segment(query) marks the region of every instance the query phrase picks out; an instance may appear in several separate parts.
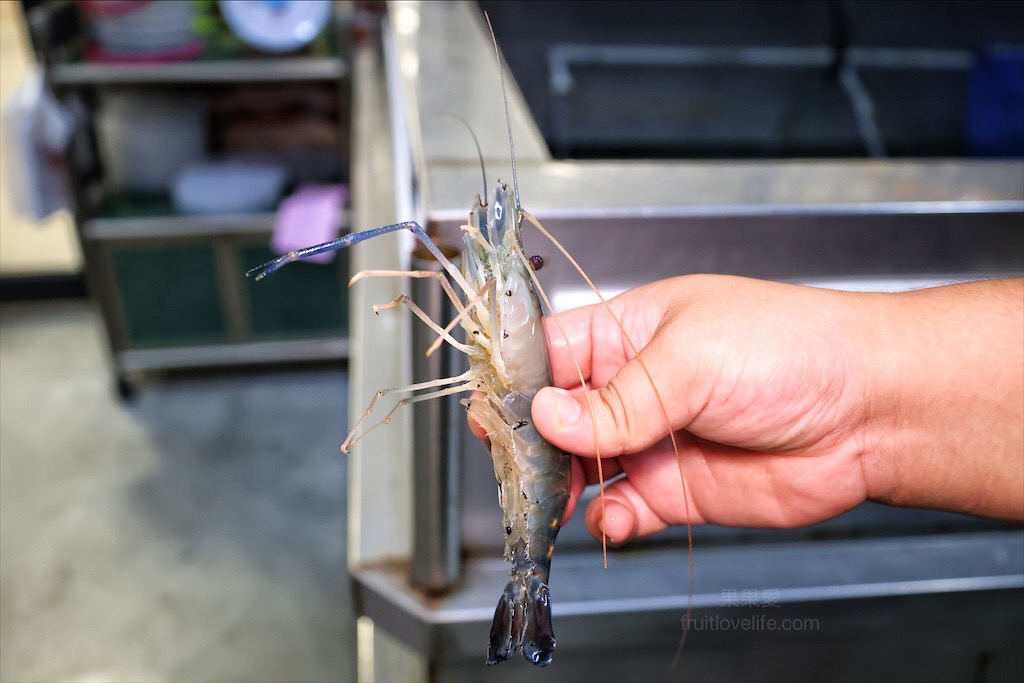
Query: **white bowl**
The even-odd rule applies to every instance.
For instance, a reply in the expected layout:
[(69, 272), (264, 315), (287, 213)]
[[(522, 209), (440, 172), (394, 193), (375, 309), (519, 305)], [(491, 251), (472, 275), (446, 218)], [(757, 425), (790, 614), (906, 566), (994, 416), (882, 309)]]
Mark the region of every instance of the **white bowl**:
[(287, 171), (281, 164), (232, 160), (200, 162), (186, 166), (174, 181), (172, 189), (172, 197), (175, 207), (179, 212), (189, 214), (221, 214), (262, 212), (274, 209), (287, 181)]

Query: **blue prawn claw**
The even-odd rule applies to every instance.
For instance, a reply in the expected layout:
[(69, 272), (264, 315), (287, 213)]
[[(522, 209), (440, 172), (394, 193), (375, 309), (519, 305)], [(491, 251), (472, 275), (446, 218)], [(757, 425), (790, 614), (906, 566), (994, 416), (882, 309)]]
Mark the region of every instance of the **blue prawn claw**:
[(258, 281), (271, 274), (291, 262), (298, 261), (317, 254), (343, 249), (380, 235), (401, 230), (408, 230), (414, 234), (440, 262), (451, 268), (451, 264), (434, 243), (424, 229), (417, 223), (413, 221), (407, 221), (363, 231), (348, 234), (330, 241), (291, 252), (251, 269), (246, 273), (246, 277), (254, 277)]
[(300, 259), (294, 255), (298, 252), (289, 252), (289, 253), (248, 270), (245, 275), (247, 277), (254, 277), (255, 281), (259, 281), (278, 270), (289, 263)]

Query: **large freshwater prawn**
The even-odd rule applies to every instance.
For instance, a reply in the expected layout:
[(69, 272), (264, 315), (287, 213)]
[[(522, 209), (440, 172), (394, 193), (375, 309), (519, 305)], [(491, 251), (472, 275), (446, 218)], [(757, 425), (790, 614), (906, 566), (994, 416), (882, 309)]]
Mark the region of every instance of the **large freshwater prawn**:
[[(499, 180), (487, 202), (478, 195), (463, 231), (462, 270), (457, 269), (417, 222), (408, 221), (350, 234), (325, 243), (294, 251), (250, 270), (246, 275), (260, 280), (284, 266), (310, 256), (347, 247), (400, 229), (412, 232), (441, 265), (444, 271), (365, 271), (354, 275), (350, 284), (366, 276), (395, 275), (436, 278), (459, 313), (445, 328), (430, 319), (404, 294), (374, 310), (405, 304), (439, 335), (428, 356), (443, 342), (468, 355), (470, 370), (460, 375), (378, 392), (340, 448), (346, 453), (363, 435), (389, 421), (392, 414), (403, 405), (464, 392), (476, 392), (462, 403), (488, 436), (502, 511), (506, 558), (511, 564), (510, 579), (498, 601), (490, 632), (486, 664), (493, 665), (510, 658), (517, 651), (536, 666), (550, 665), (556, 643), (552, 621), (549, 579), (554, 545), (570, 496), (571, 456), (546, 442), (533, 425), (531, 406), (536, 393), (553, 382), (539, 296), (552, 308), (533, 270), (539, 269), (538, 257), (525, 257), (521, 234), (524, 219), (544, 234), (586, 279), (622, 332), (657, 393), (657, 386), (617, 317), (583, 271), (548, 231), (521, 206), (507, 98), (497, 42), (487, 17), (498, 63), (512, 165), (513, 190)], [(390, 392), (412, 393), (426, 391), (401, 400), (376, 426), (362, 429), (378, 400)], [(450, 333), (459, 324), (466, 331), (466, 343), (458, 341)], [(603, 509), (603, 476), (599, 451), (597, 463)], [(580, 365), (576, 363), (580, 384), (587, 387)], [(670, 421), (659, 396), (666, 425)], [(692, 541), (690, 555), (692, 596)]]

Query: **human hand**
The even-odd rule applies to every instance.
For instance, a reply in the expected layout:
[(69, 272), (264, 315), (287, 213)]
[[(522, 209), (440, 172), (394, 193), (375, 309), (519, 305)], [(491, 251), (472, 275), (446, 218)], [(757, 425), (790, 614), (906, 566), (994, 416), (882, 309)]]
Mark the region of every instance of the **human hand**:
[[(624, 472), (626, 476), (606, 486), (604, 518), (597, 500), (585, 514), (590, 530), (618, 544), (687, 521), (751, 527), (793, 527), (829, 519), (869, 499), (1015, 518), (1024, 517), (1022, 423), (1024, 419), (1024, 311), (1021, 280), (963, 285), (907, 294), (856, 294), (722, 276), (690, 276), (656, 282), (627, 292), (610, 301), (658, 387), (671, 427), (641, 365), (604, 307), (598, 304), (558, 315), (591, 390), (588, 404), (564, 338), (551, 318), (546, 321), (555, 387), (540, 390), (533, 403), (533, 418), (540, 433), (553, 444), (580, 457), (588, 482), (595, 481), (595, 444), (600, 446), (605, 480)], [(570, 513), (584, 485), (584, 477), (574, 476)], [(667, 436), (671, 428), (679, 446), (679, 461)], [(985, 361), (995, 345), (999, 363)], [(994, 301), (979, 311), (977, 301)], [(679, 468), (685, 473), (686, 497)]]

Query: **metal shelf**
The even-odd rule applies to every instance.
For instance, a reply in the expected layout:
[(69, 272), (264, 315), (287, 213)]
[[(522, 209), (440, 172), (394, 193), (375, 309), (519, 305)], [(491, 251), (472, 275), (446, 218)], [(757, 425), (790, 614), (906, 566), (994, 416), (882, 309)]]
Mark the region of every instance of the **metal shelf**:
[[(82, 235), (87, 239), (100, 240), (163, 239), (168, 238), (207, 237), (217, 235), (267, 235), (272, 231), (275, 221), (275, 212), (260, 213), (212, 215), (188, 215), (149, 217), (94, 218), (83, 223)], [(347, 232), (350, 226), (346, 223), (341, 225), (341, 233)]]
[(101, 64), (84, 62), (55, 64), (51, 67), (49, 78), (54, 85), (61, 86), (113, 85), (128, 84), (187, 84), (255, 82), (286, 82), (306, 80), (339, 80), (348, 74), (348, 64), (339, 57), (290, 57), (284, 58), (249, 59), (214, 61), (203, 60), (166, 64)]
[(347, 359), (349, 355), (349, 343), (347, 338), (326, 338), (257, 342), (247, 342), (126, 350), (116, 353), (120, 366), (124, 371), (133, 372), (174, 368), (192, 368), (300, 361), (315, 361)]
[(211, 216), (183, 216), (97, 218), (86, 221), (82, 227), (82, 233), (85, 238), (98, 240), (121, 239), (141, 239), (209, 236), (213, 234), (237, 234), (241, 235), (269, 233), (274, 226), (275, 213), (252, 213), (250, 214), (231, 214)]
[[(327, 269), (297, 269), (258, 291), (242, 274), (257, 260), (271, 255), (267, 245), (277, 219), (275, 210), (217, 215), (179, 214), (166, 193), (102, 192), (105, 175), (95, 129), (97, 108), (104, 104), (95, 91), (108, 87), (182, 89), (182, 95), (211, 97), (228, 85), (316, 84), (336, 86), (340, 100), (336, 119), (344, 132), (346, 84), (350, 66), (345, 56), (344, 22), (337, 21), (304, 52), (285, 56), (259, 55), (240, 45), (209, 41), (198, 59), (170, 64), (100, 63), (79, 60), (88, 37), (83, 32), (54, 44), (55, 26), (76, 10), (74, 2), (60, 0), (27, 13), (33, 40), (44, 66), (47, 85), (55, 88), (59, 97), (73, 96), (89, 110), (66, 157), (77, 231), (86, 256), (86, 277), (103, 315), (119, 391), (125, 398), (132, 392), (132, 373), (166, 369), (348, 359), (347, 298), (344, 285), (347, 262), (338, 261)], [(331, 173), (333, 182), (342, 180), (341, 173)]]
[[(814, 616), (828, 615), (838, 624), (856, 601), (871, 598), (891, 599), (930, 595), (941, 602), (949, 592), (992, 592), (1006, 601), (1024, 586), (1024, 541), (1016, 530), (961, 534), (954, 538), (939, 535), (905, 536), (893, 538), (708, 547), (701, 549), (691, 604), (687, 597), (685, 552), (676, 547), (637, 548), (615, 552), (604, 570), (598, 554), (567, 554), (556, 559), (552, 587), (552, 606), (560, 636), (564, 636), (565, 656), (579, 656), (584, 642), (590, 647), (640, 651), (650, 647), (651, 632), (678, 633), (680, 618), (690, 603), (696, 619), (721, 609), (726, 591), (740, 587), (771, 586), (777, 594), (778, 604), (791, 610), (800, 603), (815, 604)], [(409, 583), (404, 572), (387, 565), (357, 568), (354, 572), (359, 600), (365, 613), (412, 649), (436, 661), (482, 657), (482, 644), (494, 612), (494, 600), (508, 580), (508, 566), (502, 559), (469, 558), (458, 590), (426, 602)], [(1013, 618), (1011, 609), (991, 617), (1005, 623)], [(893, 621), (875, 628), (899, 628)]]

